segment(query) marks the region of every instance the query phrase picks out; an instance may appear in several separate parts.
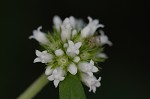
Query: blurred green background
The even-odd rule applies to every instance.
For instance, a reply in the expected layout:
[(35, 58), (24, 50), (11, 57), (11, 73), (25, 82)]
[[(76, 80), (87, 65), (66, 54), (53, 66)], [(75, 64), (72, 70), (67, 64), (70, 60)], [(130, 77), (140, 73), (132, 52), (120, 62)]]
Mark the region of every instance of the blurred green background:
[[(35, 49), (38, 49), (38, 43), (33, 40), (29, 40), (28, 37), (32, 34), (32, 30), (37, 28), (38, 26), (42, 25), (44, 31), (51, 30), (52, 24), (52, 17), (55, 15), (60, 15), (63, 19), (68, 16), (72, 15), (78, 18), (83, 18), (87, 22), (87, 16), (100, 19), (100, 22), (104, 24), (105, 28), (104, 30), (109, 37), (112, 42), (113, 42), (114, 46), (110, 48), (106, 45), (106, 52), (110, 58), (105, 62), (101, 64), (102, 68), (103, 68), (101, 73), (102, 79), (102, 86), (98, 88), (96, 94), (90, 93), (88, 92), (88, 88), (84, 87), (88, 99), (150, 99), (150, 91), (149, 62), (149, 55), (148, 51), (150, 51), (149, 43), (149, 35), (150, 24), (148, 21), (149, 17), (148, 16), (149, 11), (148, 6), (148, 2), (140, 0), (99, 0), (64, 0), (60, 1), (56, 0), (18, 0), (6, 0), (0, 2), (0, 45), (0, 63), (0, 99), (14, 99), (32, 83), (44, 70), (44, 65), (39, 63), (33, 65), (33, 61), (35, 57)], [(34, 99), (59, 99), (58, 94), (58, 89), (55, 89), (53, 84), (51, 81)]]

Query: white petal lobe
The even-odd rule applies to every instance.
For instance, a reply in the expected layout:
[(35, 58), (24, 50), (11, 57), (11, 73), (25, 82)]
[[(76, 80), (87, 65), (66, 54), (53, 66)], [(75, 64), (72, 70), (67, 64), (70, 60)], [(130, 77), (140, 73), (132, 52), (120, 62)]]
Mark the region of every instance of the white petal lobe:
[(57, 87), (60, 81), (58, 80), (54, 80), (54, 84), (56, 88)]
[(54, 70), (50, 68), (52, 67), (48, 66), (45, 71), (45, 75), (51, 75), (53, 71)]
[(77, 72), (77, 68), (75, 64), (73, 63), (69, 65), (68, 70), (72, 75), (75, 75)]

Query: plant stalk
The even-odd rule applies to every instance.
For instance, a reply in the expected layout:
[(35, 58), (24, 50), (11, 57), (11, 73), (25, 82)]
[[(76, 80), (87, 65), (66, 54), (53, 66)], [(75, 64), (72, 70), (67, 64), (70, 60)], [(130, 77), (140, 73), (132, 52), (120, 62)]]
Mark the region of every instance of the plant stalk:
[(49, 81), (48, 82), (47, 76), (43, 73), (40, 77), (31, 84), (19, 97), (16, 98), (19, 99), (33, 99), (33, 97), (35, 97), (44, 87), (45, 86), (47, 85)]

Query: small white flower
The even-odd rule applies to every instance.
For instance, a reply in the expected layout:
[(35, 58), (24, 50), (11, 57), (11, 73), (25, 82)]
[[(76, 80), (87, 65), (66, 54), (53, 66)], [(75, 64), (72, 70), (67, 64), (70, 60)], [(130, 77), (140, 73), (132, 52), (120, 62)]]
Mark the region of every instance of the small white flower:
[(34, 59), (34, 63), (38, 62), (47, 63), (51, 61), (53, 57), (53, 55), (48, 53), (46, 52), (48, 51), (39, 52), (41, 51), (36, 50), (36, 52), (37, 58)]
[(83, 20), (74, 18), (75, 17), (71, 16), (69, 17), (72, 28), (78, 30), (76, 31), (80, 31), (80, 30), (84, 25), (84, 24)]
[(80, 61), (80, 57), (78, 56), (76, 56), (73, 61), (76, 63), (78, 63)]
[(83, 72), (88, 74), (89, 76), (93, 76), (93, 72), (98, 72), (98, 69), (95, 65), (94, 67), (94, 63), (92, 59), (90, 62), (91, 63), (85, 62), (80, 62), (78, 65), (79, 69)]
[(75, 75), (77, 72), (77, 68), (75, 64), (73, 63), (71, 63), (68, 68), (68, 71), (73, 75)]
[(58, 56), (62, 56), (64, 53), (62, 49), (59, 49), (55, 51), (55, 55)]
[(33, 35), (30, 36), (29, 39), (34, 39), (38, 41), (39, 43), (48, 45), (49, 44), (49, 40), (47, 39), (46, 34), (40, 31), (42, 28), (42, 26), (41, 26), (37, 28), (38, 29), (33, 31)]
[(51, 69), (51, 66), (48, 66), (45, 71), (45, 75), (51, 75), (53, 71), (53, 69)]
[(101, 77), (98, 78), (100, 79), (95, 79), (97, 78), (93, 75), (94, 76), (90, 76), (84, 73), (83, 74), (82, 72), (81, 77), (82, 82), (90, 88), (89, 91), (89, 92), (93, 91), (94, 94), (96, 91), (96, 87), (100, 87), (101, 84), (100, 83)]
[(98, 36), (100, 37), (100, 42), (102, 45), (107, 44), (110, 46), (112, 46), (112, 42), (110, 41), (109, 41), (108, 37), (103, 33), (105, 32), (101, 30), (100, 33), (102, 35)]
[(58, 16), (54, 16), (53, 18), (53, 22), (55, 27), (58, 32), (60, 32), (60, 30), (62, 22), (61, 18)]
[(104, 25), (98, 23), (100, 22), (96, 19), (94, 20), (93, 21), (91, 17), (88, 17), (89, 22), (88, 25), (81, 30), (81, 37), (84, 38), (91, 36), (93, 36), (95, 32), (97, 29), (97, 28), (102, 27), (103, 29)]
[(79, 48), (81, 47), (82, 43), (80, 42), (74, 44), (74, 43), (75, 42), (68, 40), (69, 47), (67, 49), (67, 54), (70, 56), (74, 57), (74, 56), (79, 54)]
[(64, 70), (61, 68), (58, 68), (54, 69), (55, 70), (51, 73), (53, 74), (49, 76), (48, 79), (48, 80), (53, 81), (55, 82), (53, 82), (55, 86), (56, 88), (61, 80), (62, 81), (66, 78), (64, 77), (65, 73)]
[(70, 22), (69, 18), (66, 18), (63, 22), (63, 24), (61, 26), (61, 31), (62, 29), (61, 36), (62, 41), (64, 41), (65, 43), (65, 41), (70, 39), (72, 27)]

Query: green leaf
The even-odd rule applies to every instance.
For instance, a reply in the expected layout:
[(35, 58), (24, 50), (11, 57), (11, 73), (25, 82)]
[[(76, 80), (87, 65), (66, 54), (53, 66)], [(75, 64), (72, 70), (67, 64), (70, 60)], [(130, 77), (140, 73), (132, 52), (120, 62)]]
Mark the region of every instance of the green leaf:
[(65, 79), (64, 81), (60, 82), (59, 87), (59, 91), (60, 99), (86, 99), (86, 98), (83, 87), (80, 81), (76, 75), (75, 76), (70, 74), (68, 74)]

